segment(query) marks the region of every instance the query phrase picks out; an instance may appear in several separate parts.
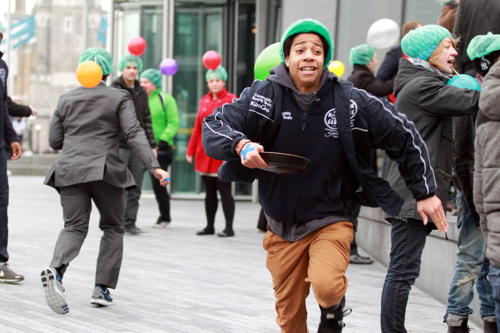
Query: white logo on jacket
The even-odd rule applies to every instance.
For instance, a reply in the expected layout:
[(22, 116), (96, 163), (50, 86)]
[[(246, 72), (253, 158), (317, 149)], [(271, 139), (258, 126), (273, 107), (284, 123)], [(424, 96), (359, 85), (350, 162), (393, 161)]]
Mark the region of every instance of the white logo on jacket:
[(5, 69), (4, 68), (0, 68), (0, 79), (4, 85), (5, 87), (6, 83), (6, 78), (7, 74)]
[[(329, 137), (338, 138), (339, 136), (337, 124), (336, 113), (336, 109), (335, 108), (328, 110), (325, 114), (324, 118), (325, 128), (325, 132), (324, 136)], [(358, 111), (358, 107), (355, 101), (351, 99), (349, 108), (350, 114), (350, 129), (353, 130), (354, 126), (355, 117)]]
[(293, 120), (292, 113), (289, 111), (285, 111), (283, 112), (282, 113), (282, 118), (285, 120)]
[(271, 107), (272, 101), (271, 99), (261, 95), (254, 93), (252, 97), (250, 102), (250, 106), (256, 109), (264, 111), (269, 114)]

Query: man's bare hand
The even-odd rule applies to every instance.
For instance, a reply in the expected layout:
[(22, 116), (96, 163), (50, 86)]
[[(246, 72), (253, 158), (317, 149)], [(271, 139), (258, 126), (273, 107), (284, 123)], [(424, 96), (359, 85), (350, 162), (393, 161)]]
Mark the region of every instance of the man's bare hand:
[(240, 156), (241, 162), (245, 167), (252, 168), (267, 168), (268, 164), (263, 160), (259, 153), (264, 151), (263, 146), (257, 143), (251, 142), (247, 142), (240, 151)]
[(448, 230), (448, 224), (444, 210), (441, 201), (436, 195), (423, 200), (417, 201), (417, 210), (421, 217), (425, 226), (427, 224), (430, 218), (434, 223), (439, 230), (445, 232)]
[(11, 160), (15, 160), (19, 159), (22, 155), (22, 147), (20, 143), (20, 142), (15, 141), (10, 143), (10, 158)]
[(170, 176), (168, 172), (162, 169), (158, 168), (154, 169), (151, 172), (155, 178), (159, 181), (161, 186), (165, 187), (166, 186), (170, 183)]

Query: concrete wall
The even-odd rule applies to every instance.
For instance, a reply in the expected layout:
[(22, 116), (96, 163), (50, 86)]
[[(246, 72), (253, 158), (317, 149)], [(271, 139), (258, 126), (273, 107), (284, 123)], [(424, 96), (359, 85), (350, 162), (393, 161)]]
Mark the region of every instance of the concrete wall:
[[(450, 226), (448, 234), (448, 240), (445, 239), (443, 233), (438, 231), (434, 231), (428, 236), (422, 257), (421, 272), (415, 284), (422, 290), (431, 295), (443, 303), (447, 304), (448, 293), (453, 275), (456, 261), (457, 243), (458, 232), (456, 226), (456, 217), (448, 215)], [(389, 223), (384, 220), (383, 212), (379, 209), (367, 208), (363, 207), (360, 214), (359, 224), (356, 238), (358, 245), (369, 253), (377, 260), (387, 266), (389, 263), (389, 259), (391, 239), (391, 227)], [(475, 295), (471, 306), (474, 312), (471, 318), (474, 322), (479, 324), (482, 321), (479, 315), (479, 305), (477, 295)], [(444, 316), (447, 307), (444, 304), (442, 313), (436, 313), (435, 316)]]

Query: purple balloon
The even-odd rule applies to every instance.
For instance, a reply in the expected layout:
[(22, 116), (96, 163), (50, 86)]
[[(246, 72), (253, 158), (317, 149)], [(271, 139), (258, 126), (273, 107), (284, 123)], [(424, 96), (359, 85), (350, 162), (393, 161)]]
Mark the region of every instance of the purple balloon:
[(171, 58), (167, 58), (163, 60), (160, 65), (160, 71), (165, 75), (175, 75), (178, 70), (178, 65), (175, 59)]

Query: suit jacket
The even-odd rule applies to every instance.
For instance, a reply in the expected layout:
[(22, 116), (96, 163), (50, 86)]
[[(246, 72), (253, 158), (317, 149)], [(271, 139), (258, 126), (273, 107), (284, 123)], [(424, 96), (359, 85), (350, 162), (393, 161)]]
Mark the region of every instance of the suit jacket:
[(135, 185), (135, 181), (124, 163), (119, 157), (119, 143), (121, 135), (125, 137), (129, 146), (148, 168), (160, 168), (143, 130), (139, 124), (130, 95), (127, 91), (111, 88), (102, 83), (94, 88), (79, 87), (61, 96), (51, 121), (49, 133), (49, 143), (52, 148), (58, 150), (62, 149), (62, 153), (50, 170), (45, 180), (45, 184), (56, 188), (94, 181), (103, 181), (116, 187), (127, 188)]

